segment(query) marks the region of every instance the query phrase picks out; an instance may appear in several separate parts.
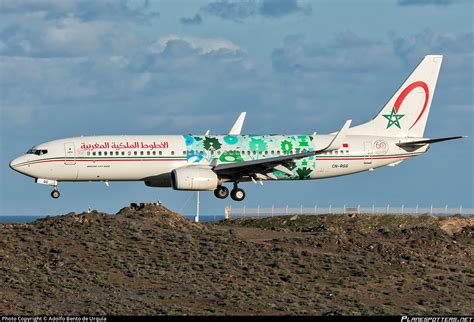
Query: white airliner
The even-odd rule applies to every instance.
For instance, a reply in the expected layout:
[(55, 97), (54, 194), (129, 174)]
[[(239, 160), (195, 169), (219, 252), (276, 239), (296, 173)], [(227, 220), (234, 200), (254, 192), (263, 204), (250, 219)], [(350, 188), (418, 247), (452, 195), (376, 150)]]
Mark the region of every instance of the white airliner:
[(11, 161), (10, 167), (23, 174), (35, 178), (35, 182), (53, 187), (52, 198), (59, 198), (58, 183), (62, 181), (104, 181), (107, 185), (111, 181), (143, 181), (149, 187), (171, 187), (176, 190), (213, 190), (216, 197), (223, 199), (230, 195), (224, 183), (234, 183), (230, 196), (238, 202), (245, 198), (245, 191), (238, 187), (238, 183), (251, 181), (261, 183), (265, 180), (293, 180), (318, 179), (346, 175), (369, 170), (384, 166), (394, 166), (405, 160), (427, 152), (431, 143), (460, 138), (464, 136), (430, 139), (423, 136), (443, 56), (427, 55), (376, 116), (370, 122), (350, 128), (351, 120), (346, 121), (342, 128), (337, 132), (326, 135), (306, 135), (240, 135), (246, 112), (241, 114), (227, 135), (206, 135), (84, 136), (61, 139), (40, 144), (30, 149), (23, 155)]

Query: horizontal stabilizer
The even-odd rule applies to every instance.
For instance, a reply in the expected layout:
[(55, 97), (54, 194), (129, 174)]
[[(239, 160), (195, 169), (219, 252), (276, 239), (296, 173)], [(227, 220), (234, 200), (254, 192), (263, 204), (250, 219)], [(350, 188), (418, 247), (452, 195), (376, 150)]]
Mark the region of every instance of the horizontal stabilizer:
[(406, 142), (396, 143), (397, 146), (402, 147), (419, 147), (428, 144), (430, 144), (445, 141), (463, 138), (465, 138), (468, 136), (454, 136), (456, 137), (451, 137), (432, 139), (428, 139), (418, 140)]

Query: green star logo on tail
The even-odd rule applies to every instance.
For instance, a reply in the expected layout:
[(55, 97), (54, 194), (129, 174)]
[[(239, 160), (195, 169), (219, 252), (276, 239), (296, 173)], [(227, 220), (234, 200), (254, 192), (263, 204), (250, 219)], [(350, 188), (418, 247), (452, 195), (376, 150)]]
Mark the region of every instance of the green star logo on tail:
[(388, 120), (387, 129), (391, 127), (392, 125), (396, 125), (400, 130), (401, 128), (399, 121), (405, 115), (399, 114), (398, 115), (395, 109), (396, 108), (392, 108), (391, 114), (382, 115)]

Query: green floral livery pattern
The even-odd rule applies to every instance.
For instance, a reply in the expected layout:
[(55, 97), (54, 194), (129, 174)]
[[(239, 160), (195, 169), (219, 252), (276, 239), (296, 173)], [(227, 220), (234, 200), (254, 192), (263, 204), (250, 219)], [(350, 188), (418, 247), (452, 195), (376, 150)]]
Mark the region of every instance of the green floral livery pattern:
[[(275, 157), (284, 155), (310, 151), (314, 151), (314, 136), (310, 135), (244, 135), (234, 136), (230, 135), (224, 136), (199, 136), (185, 135), (186, 151), (187, 161), (190, 163), (211, 163), (214, 159), (218, 159), (218, 163), (241, 162)], [(279, 171), (272, 172), (277, 178), (286, 179), (309, 179), (311, 174), (316, 169), (316, 160), (314, 156), (306, 158), (294, 160), (294, 164), (288, 168), (292, 171), (291, 177)]]

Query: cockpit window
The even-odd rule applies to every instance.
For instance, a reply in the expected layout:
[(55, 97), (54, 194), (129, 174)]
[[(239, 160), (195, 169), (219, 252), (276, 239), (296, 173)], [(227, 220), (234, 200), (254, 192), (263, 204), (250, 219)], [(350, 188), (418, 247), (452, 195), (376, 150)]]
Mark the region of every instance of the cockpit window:
[(26, 154), (32, 154), (39, 155), (37, 156), (43, 155), (48, 153), (48, 150), (44, 149), (31, 149), (27, 151)]

